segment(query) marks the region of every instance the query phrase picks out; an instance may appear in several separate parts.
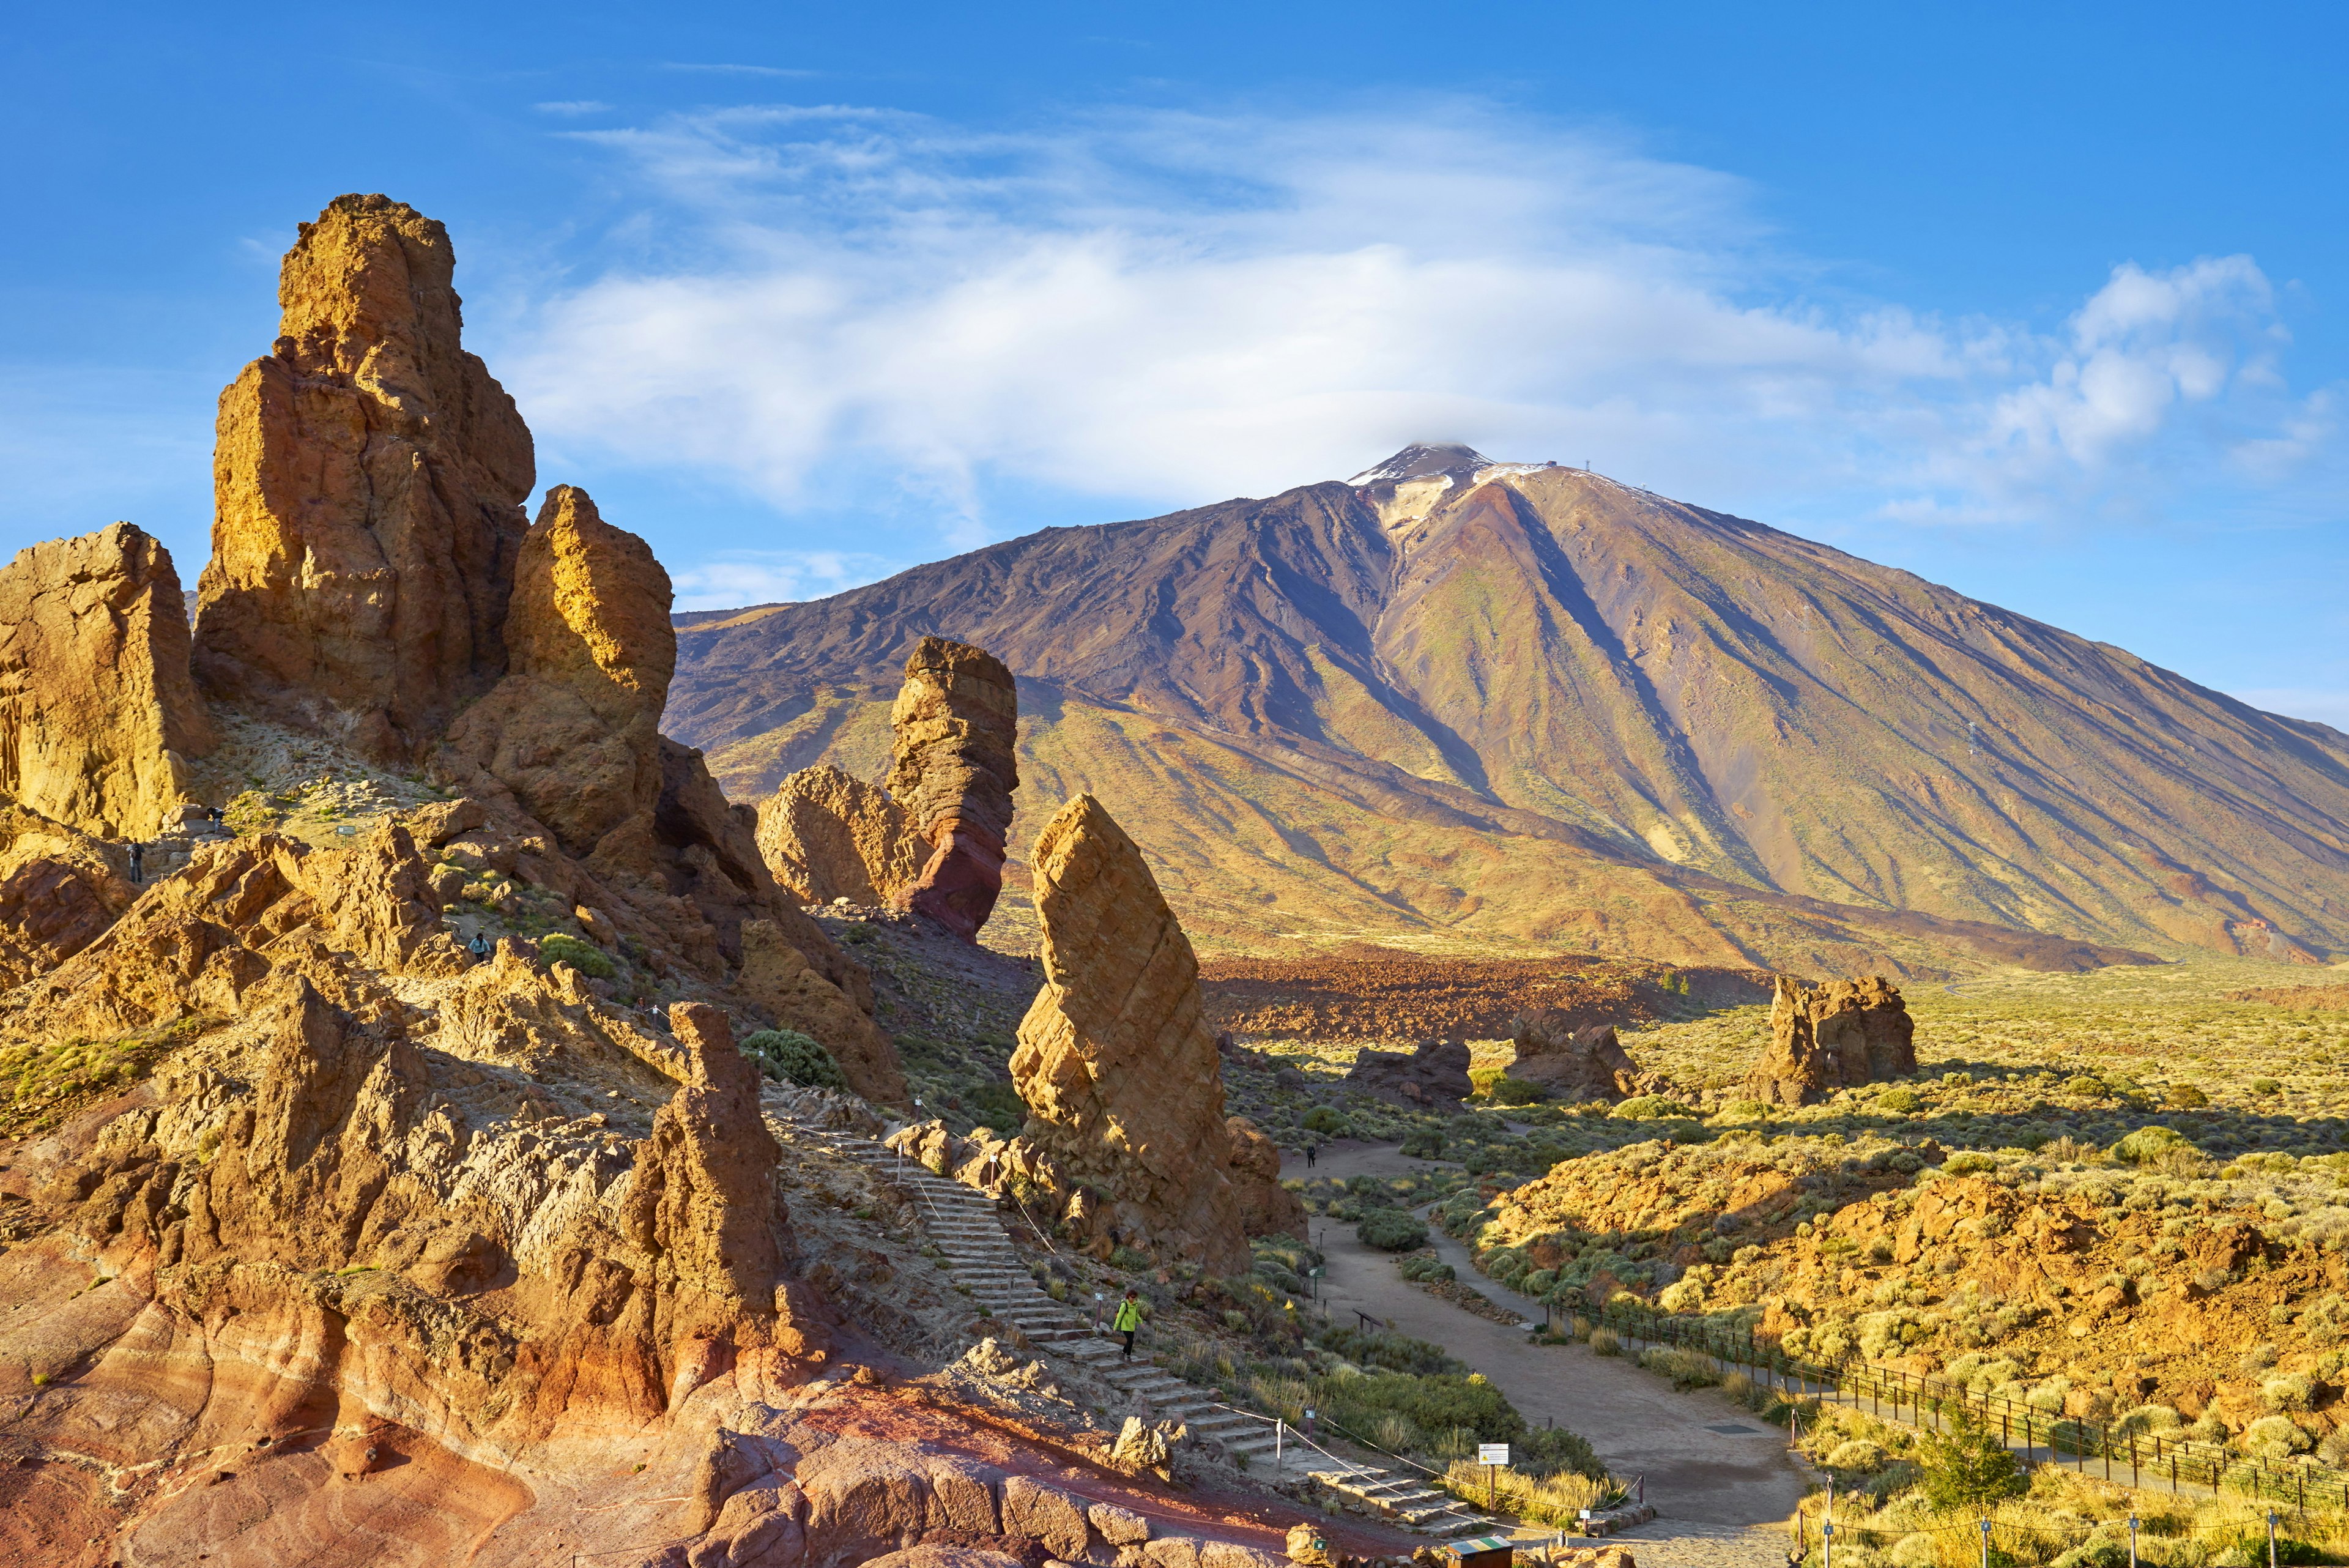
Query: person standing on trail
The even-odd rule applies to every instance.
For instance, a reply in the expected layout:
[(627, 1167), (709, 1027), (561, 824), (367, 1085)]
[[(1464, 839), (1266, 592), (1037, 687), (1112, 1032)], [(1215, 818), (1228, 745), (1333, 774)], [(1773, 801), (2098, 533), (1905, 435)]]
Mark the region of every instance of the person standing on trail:
[(135, 885), (143, 882), (143, 865), (144, 845), (140, 841), (132, 841), (129, 846), (129, 878)]
[(1123, 1358), (1131, 1361), (1137, 1334), (1143, 1319), (1143, 1310), (1136, 1288), (1130, 1286), (1118, 1306), (1112, 1323), (1113, 1329), (1123, 1335)]
[(1316, 1162), (1316, 1146), (1309, 1143), (1305, 1151), (1307, 1163), (1309, 1169), (1312, 1168)]
[(467, 950), (477, 962), (490, 958), (492, 950), (483, 933), (477, 929), (467, 946)]

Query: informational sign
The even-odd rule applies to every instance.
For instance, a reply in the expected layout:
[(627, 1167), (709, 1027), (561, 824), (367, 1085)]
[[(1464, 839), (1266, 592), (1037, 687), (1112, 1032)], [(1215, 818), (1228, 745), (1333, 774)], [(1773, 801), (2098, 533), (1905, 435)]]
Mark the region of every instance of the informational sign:
[(1479, 1446), (1477, 1462), (1482, 1465), (1506, 1466), (1510, 1463), (1510, 1444), (1502, 1443), (1498, 1444), (1483, 1444)]

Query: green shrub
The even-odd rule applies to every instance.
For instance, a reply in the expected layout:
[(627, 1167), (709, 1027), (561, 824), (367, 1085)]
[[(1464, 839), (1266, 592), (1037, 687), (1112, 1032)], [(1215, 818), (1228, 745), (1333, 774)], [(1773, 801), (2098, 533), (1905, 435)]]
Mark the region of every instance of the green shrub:
[(1945, 1173), (1952, 1176), (1985, 1173), (1996, 1169), (1996, 1161), (1988, 1156), (1977, 1151), (1964, 1150), (1948, 1156), (1941, 1168)]
[(820, 1043), (801, 1032), (790, 1030), (759, 1030), (740, 1043), (744, 1053), (753, 1058), (771, 1079), (801, 1086), (846, 1091), (850, 1086), (833, 1057)]
[(539, 955), (549, 963), (563, 963), (592, 978), (608, 980), (616, 978), (618, 971), (609, 957), (591, 943), (562, 933), (554, 933), (541, 939), (538, 943)]
[(2282, 1085), (2279, 1080), (2270, 1077), (2261, 1077), (2252, 1081), (2250, 1085), (2250, 1090), (2254, 1096), (2270, 1096), (2282, 1093)]
[(2209, 1103), (2207, 1095), (2193, 1084), (2178, 1084), (2168, 1086), (2164, 1097), (2168, 1104), (2182, 1107), (2194, 1108), (2207, 1106)]
[(2127, 1135), (2113, 1145), (2109, 1152), (2114, 1158), (2125, 1164), (2140, 1165), (2163, 1163), (2174, 1158), (2199, 1152), (2191, 1142), (2170, 1127), (2150, 1124)]
[(1621, 1355), (1622, 1349), (1619, 1336), (1610, 1328), (1599, 1327), (1592, 1330), (1588, 1339), (1589, 1347), (1594, 1354), (1604, 1356), (1617, 1356)]
[(1646, 1095), (1627, 1099), (1615, 1106), (1610, 1114), (1613, 1117), (1639, 1120), (1687, 1116), (1694, 1115), (1688, 1107), (1666, 1096)]
[(1443, 1158), (1446, 1140), (1441, 1130), (1423, 1128), (1408, 1134), (1402, 1142), (1400, 1151), (1404, 1157), (1430, 1159)]
[(1304, 1129), (1334, 1138), (1350, 1136), (1353, 1127), (1344, 1114), (1330, 1106), (1318, 1106), (1305, 1114), (1300, 1124)]
[(1922, 1482), (1928, 1500), (1938, 1511), (1971, 1512), (1985, 1511), (2001, 1501), (2021, 1495), (2030, 1485), (2021, 1463), (2001, 1438), (1961, 1407), (1948, 1411), (1944, 1429), (1921, 1434)]
[(1457, 1276), (1454, 1268), (1432, 1255), (1415, 1254), (1400, 1259), (1400, 1272), (1406, 1280), (1423, 1282), (1433, 1282), (1455, 1280)]
[(1411, 1251), (1425, 1245), (1429, 1233), (1427, 1226), (1406, 1210), (1388, 1208), (1371, 1210), (1358, 1224), (1357, 1236), (1364, 1244), (1391, 1252)]
[(1533, 1082), (1504, 1075), (1494, 1082), (1491, 1090), (1491, 1098), (1496, 1103), (1508, 1106), (1525, 1106), (1534, 1104), (1550, 1097), (1547, 1086)]
[(1825, 1463), (1832, 1469), (1867, 1474), (1873, 1474), (1883, 1469), (1889, 1460), (1885, 1449), (1877, 1443), (1855, 1438), (1842, 1442), (1826, 1456)]
[(1684, 1389), (1713, 1386), (1721, 1380), (1708, 1358), (1692, 1352), (1670, 1346), (1651, 1346), (1640, 1355), (1638, 1363), (1642, 1368), (1670, 1377), (1676, 1388)]
[(279, 815), (265, 794), (256, 789), (247, 789), (231, 799), (223, 809), (222, 822), (230, 831), (241, 836), (267, 831), (274, 826)]
[(1920, 1111), (1924, 1106), (1924, 1099), (1913, 1087), (1900, 1085), (1885, 1092), (1878, 1096), (1874, 1102), (1877, 1107), (1891, 1113), (1906, 1115)]

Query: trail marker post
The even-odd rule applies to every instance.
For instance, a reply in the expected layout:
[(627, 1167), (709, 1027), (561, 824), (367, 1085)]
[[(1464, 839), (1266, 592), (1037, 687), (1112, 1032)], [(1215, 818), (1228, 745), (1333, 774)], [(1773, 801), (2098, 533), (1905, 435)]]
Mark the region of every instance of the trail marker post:
[(1510, 1446), (1506, 1443), (1479, 1445), (1478, 1462), (1486, 1468), (1488, 1483), (1488, 1511), (1493, 1511), (1496, 1498), (1496, 1468), (1508, 1466), (1510, 1459)]

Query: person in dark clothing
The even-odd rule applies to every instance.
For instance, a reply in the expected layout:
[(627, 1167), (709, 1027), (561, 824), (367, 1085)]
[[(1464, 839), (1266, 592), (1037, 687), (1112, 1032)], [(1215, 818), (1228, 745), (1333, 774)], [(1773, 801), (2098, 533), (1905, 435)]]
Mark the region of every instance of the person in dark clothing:
[(467, 950), (476, 961), (484, 961), (491, 956), (492, 950), (483, 934), (477, 929), (467, 946)]
[(1306, 1158), (1309, 1168), (1312, 1168), (1316, 1162), (1316, 1146), (1309, 1144), (1306, 1151)]
[(129, 847), (129, 879), (135, 884), (143, 882), (143, 864), (144, 846), (142, 842), (133, 841)]

